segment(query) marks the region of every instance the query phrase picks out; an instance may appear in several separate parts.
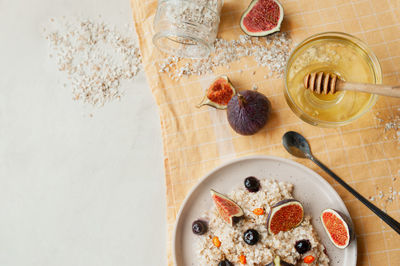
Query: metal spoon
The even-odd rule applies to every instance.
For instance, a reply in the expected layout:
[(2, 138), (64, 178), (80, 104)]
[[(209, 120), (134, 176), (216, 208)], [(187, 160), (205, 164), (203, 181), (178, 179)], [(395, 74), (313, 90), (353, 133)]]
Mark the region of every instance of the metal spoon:
[(400, 223), (395, 220), (370, 202), (350, 186), (326, 166), (313, 156), (308, 142), (303, 136), (298, 133), (293, 131), (290, 131), (285, 133), (282, 139), (283, 145), (289, 153), (297, 157), (310, 159), (333, 178), (372, 211), (391, 227), (400, 235)]

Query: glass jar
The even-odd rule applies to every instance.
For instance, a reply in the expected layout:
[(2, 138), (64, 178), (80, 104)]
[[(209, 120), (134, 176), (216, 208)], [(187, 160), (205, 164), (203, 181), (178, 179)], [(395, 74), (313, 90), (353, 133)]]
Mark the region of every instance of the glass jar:
[(156, 14), (154, 20), (154, 27), (155, 33), (153, 40), (154, 45), (164, 52), (181, 57), (190, 58), (203, 58), (208, 56), (212, 50), (214, 42), (217, 36), (220, 19), (220, 14), (223, 3), (223, 0), (159, 0)]

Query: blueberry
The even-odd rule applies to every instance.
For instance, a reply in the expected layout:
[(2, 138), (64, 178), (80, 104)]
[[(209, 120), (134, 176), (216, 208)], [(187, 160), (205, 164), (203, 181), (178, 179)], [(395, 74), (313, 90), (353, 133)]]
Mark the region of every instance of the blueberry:
[(230, 261), (226, 260), (222, 260), (224, 261), (220, 261), (218, 265), (219, 266), (233, 266), (233, 265)]
[(192, 225), (192, 229), (193, 233), (199, 235), (203, 235), (207, 230), (207, 224), (203, 221), (199, 220), (195, 220)]
[(243, 238), (246, 244), (247, 243), (249, 245), (255, 245), (258, 241), (259, 239), (259, 235), (257, 231), (253, 229), (248, 229), (244, 234)]
[(309, 240), (300, 240), (295, 243), (295, 247), (296, 251), (300, 254), (303, 254), (311, 250), (311, 244)]
[(260, 187), (260, 183), (258, 179), (256, 177), (251, 176), (249, 177), (248, 177), (244, 180), (244, 184), (246, 188), (249, 192), (255, 192), (259, 191)]

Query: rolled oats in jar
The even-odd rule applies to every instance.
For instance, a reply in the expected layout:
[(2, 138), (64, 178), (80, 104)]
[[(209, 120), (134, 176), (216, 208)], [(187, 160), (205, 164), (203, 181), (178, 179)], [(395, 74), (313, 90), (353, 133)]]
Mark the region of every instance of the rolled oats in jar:
[(190, 58), (203, 58), (208, 56), (212, 50), (213, 44), (217, 35), (220, 19), (220, 14), (223, 3), (223, 0), (159, 0), (156, 14), (154, 20), (154, 27), (155, 33), (153, 40), (154, 45), (164, 52), (181, 57)]

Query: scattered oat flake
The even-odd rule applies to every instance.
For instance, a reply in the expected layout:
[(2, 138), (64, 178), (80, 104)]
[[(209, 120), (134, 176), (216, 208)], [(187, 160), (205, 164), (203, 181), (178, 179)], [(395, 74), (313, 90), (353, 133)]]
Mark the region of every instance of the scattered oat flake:
[[(376, 113), (375, 117), (378, 122), (379, 122), (379, 126), (383, 127), (384, 129), (384, 133), (387, 133), (393, 132), (393, 135), (390, 134), (390, 138), (396, 140), (399, 145), (400, 143), (400, 115), (399, 113), (391, 115), (390, 117), (385, 118), (379, 117), (381, 113)], [(386, 139), (390, 139), (388, 138), (387, 134), (383, 137)], [(399, 174), (400, 176), (400, 171)]]
[(378, 192), (378, 196), (381, 200), (383, 197), (383, 192), (381, 191)]
[[(160, 73), (166, 73), (172, 80), (178, 80), (183, 77), (187, 77), (193, 75), (202, 75), (212, 73), (215, 68), (223, 66), (227, 67), (231, 63), (237, 61), (244, 57), (252, 57), (256, 62), (258, 66), (265, 67), (269, 70), (268, 76), (276, 75), (278, 77), (282, 77), (289, 54), (292, 43), (292, 41), (288, 33), (277, 33), (271, 36), (260, 38), (254, 37), (250, 37), (246, 35), (240, 35), (239, 39), (229, 41), (221, 38), (217, 38), (214, 44), (214, 52), (208, 57), (204, 59), (186, 59), (175, 56), (169, 56), (161, 60), (158, 65)], [(244, 69), (249, 68), (245, 64)], [(253, 70), (253, 75), (256, 73)]]
[(371, 196), (370, 199), (372, 201), (376, 200), (375, 199), (375, 197)]
[(97, 106), (101, 106), (110, 101), (119, 99), (123, 93), (120, 87), (122, 80), (126, 80), (133, 79), (139, 72), (141, 65), (141, 55), (134, 39), (134, 33), (133, 28), (126, 28), (125, 31), (119, 30), (115, 27), (104, 22), (87, 19), (67, 18), (64, 17), (59, 19), (51, 19), (51, 24), (45, 31), (45, 37), (49, 42), (50, 52), (55, 60), (59, 70), (66, 73), (71, 86), (74, 100), (79, 100)]

